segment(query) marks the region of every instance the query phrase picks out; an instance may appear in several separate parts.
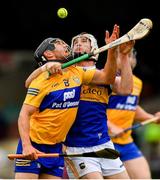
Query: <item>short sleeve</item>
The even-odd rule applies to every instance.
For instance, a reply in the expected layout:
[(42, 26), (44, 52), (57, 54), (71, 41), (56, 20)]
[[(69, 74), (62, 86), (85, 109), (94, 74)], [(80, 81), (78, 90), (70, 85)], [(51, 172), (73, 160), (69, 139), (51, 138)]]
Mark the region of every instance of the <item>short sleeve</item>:
[(24, 103), (30, 105), (37, 107), (39, 107), (42, 101), (46, 94), (45, 87), (46, 82), (45, 82), (46, 80), (44, 72), (43, 74), (42, 74), (32, 81), (29, 87), (28, 86), (27, 94), (25, 98)]

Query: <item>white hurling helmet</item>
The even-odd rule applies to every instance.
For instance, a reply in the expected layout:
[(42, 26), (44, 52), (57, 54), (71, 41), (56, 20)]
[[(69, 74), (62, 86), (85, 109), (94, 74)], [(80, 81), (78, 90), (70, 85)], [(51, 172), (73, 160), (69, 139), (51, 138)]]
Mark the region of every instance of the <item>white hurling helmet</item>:
[[(75, 39), (81, 37), (81, 36), (85, 37), (89, 39), (91, 43), (91, 52), (92, 52), (96, 49), (98, 49), (98, 46), (97, 41), (94, 36), (88, 33), (84, 32), (85, 33), (82, 33), (72, 38), (71, 44), (71, 48), (72, 50)], [(91, 57), (90, 59), (95, 59), (93, 60), (98, 61), (98, 58), (99, 54), (96, 55)]]

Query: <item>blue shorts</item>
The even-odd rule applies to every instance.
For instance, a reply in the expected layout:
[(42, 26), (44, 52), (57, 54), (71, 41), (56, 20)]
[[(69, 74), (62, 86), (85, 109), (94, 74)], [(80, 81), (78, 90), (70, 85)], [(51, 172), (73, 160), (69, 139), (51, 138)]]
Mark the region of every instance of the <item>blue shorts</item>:
[[(48, 158), (38, 158), (38, 159), (33, 161), (29, 160), (21, 159), (16, 159), (15, 164), (15, 172), (32, 173), (39, 174), (46, 173), (44, 174), (49, 174), (55, 176), (61, 177), (63, 176), (64, 162), (64, 158), (62, 157), (55, 158), (50, 157)], [(42, 152), (47, 153), (62, 153), (62, 144), (49, 145), (39, 144), (32, 142), (32, 145), (37, 149)], [(16, 153), (18, 154), (22, 154), (22, 144), (21, 139), (18, 144), (17, 151)]]
[(119, 151), (120, 153), (120, 157), (121, 161), (125, 161), (133, 159), (140, 157), (144, 156), (143, 155), (142, 153), (136, 145), (135, 143), (131, 143), (122, 145), (123, 144), (118, 144), (114, 143), (115, 149)]

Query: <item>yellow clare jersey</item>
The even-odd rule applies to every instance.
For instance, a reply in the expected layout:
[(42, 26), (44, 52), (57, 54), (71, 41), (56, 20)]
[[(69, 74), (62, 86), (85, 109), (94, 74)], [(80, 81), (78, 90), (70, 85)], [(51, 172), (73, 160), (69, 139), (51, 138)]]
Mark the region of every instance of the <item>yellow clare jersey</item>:
[(30, 105), (37, 107), (39, 109), (31, 116), (30, 123), (30, 137), (32, 141), (41, 144), (53, 144), (63, 142), (65, 139), (67, 134), (75, 119), (79, 103), (81, 88), (81, 84), (84, 83), (88, 84), (92, 79), (96, 70), (82, 70), (84, 69), (73, 66), (70, 67), (65, 69), (62, 75), (56, 74), (58, 75), (53, 75), (48, 78), (48, 73), (46, 72), (43, 73), (34, 80), (33, 80), (28, 89), (26, 97), (24, 103)]
[[(142, 82), (139, 78), (134, 75), (133, 78), (133, 91), (130, 95), (126, 96), (119, 95), (112, 93), (112, 94), (109, 99), (109, 102), (107, 112), (108, 120), (118, 126), (124, 129), (132, 126), (134, 121), (134, 118), (137, 106), (139, 101), (139, 97), (142, 89)], [(133, 140), (131, 136), (131, 131), (127, 131), (125, 134), (119, 137), (115, 138), (112, 139), (114, 143), (122, 144), (126, 144), (132, 142)]]

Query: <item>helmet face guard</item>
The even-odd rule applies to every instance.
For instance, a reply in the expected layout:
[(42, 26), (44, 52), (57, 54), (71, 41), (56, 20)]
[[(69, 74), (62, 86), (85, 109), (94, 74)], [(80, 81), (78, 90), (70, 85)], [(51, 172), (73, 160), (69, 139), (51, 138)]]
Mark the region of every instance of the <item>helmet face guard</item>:
[(58, 41), (64, 41), (58, 38), (48, 38), (46, 39), (39, 45), (34, 54), (34, 57), (38, 64), (38, 66), (41, 66), (49, 61), (62, 62), (62, 63), (71, 60), (69, 59), (73, 59), (73, 55), (71, 49), (69, 45), (67, 45), (67, 51), (70, 53), (66, 56), (64, 56), (64, 60), (49, 60), (44, 56), (44, 52), (47, 50), (53, 51), (55, 48), (55, 43)]
[[(90, 40), (91, 44), (91, 52), (92, 52), (97, 49), (98, 49), (98, 46), (97, 41), (93, 35), (89, 34), (84, 32), (85, 33), (82, 33), (72, 38), (71, 45), (71, 49), (73, 49), (74, 43), (74, 42), (77, 38), (84, 37), (85, 37)], [(99, 54), (96, 55), (91, 57), (90, 59), (93, 59), (94, 61), (98, 61), (98, 58)], [(77, 54), (82, 55), (82, 53), (76, 53), (75, 53), (77, 57), (79, 55)]]

